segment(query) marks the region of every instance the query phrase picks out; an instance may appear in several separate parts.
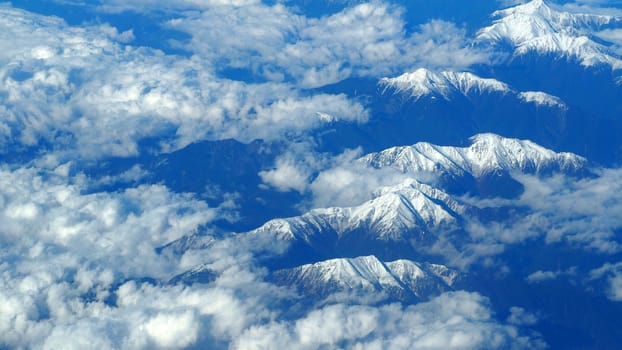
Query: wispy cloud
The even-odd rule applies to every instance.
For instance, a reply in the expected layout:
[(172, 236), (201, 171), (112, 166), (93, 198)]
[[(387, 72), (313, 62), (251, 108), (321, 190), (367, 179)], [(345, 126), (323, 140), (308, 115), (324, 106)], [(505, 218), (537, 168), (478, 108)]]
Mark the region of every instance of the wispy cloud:
[[(489, 259), (499, 256), (514, 245), (529, 242), (536, 242), (547, 245), (563, 245), (588, 252), (608, 256), (618, 253), (622, 248), (617, 232), (622, 225), (620, 218), (616, 213), (622, 209), (622, 203), (616, 195), (616, 190), (610, 191), (612, 184), (618, 183), (622, 172), (620, 169), (602, 170), (599, 177), (580, 180), (562, 175), (547, 177), (538, 177), (515, 174), (515, 178), (523, 184), (525, 192), (520, 198), (513, 200), (498, 199), (493, 201), (462, 197), (465, 202), (478, 207), (503, 207), (521, 209), (500, 221), (482, 222), (474, 218), (468, 218), (464, 227), (471, 237), (457, 252), (451, 243), (440, 248), (441, 253), (455, 259), (452, 263), (465, 266), (478, 262), (485, 262)], [(534, 283), (547, 279), (554, 279), (561, 275), (571, 274), (572, 270), (567, 271), (537, 271), (527, 277), (528, 282)]]

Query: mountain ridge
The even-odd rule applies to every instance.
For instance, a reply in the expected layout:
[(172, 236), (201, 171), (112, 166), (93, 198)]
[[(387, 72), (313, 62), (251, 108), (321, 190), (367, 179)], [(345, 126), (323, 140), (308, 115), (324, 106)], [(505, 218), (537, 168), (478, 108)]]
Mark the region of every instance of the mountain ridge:
[(503, 137), (490, 133), (476, 135), (470, 138), (471, 145), (467, 147), (439, 146), (424, 142), (420, 142), (410, 146), (403, 146), (393, 147), (383, 151), (369, 154), (359, 160), (373, 167), (378, 168), (390, 166), (404, 172), (434, 172), (443, 171), (459, 175), (466, 173), (478, 177), (495, 170), (511, 171), (519, 169), (526, 172), (541, 173), (553, 169), (574, 172), (586, 167), (588, 162), (585, 158), (566, 152), (555, 152), (538, 145), (530, 141)]
[(459, 273), (442, 265), (426, 263), (419, 263), (404, 259), (387, 262), (380, 261), (377, 257), (372, 255), (352, 258), (343, 258), (331, 259), (287, 269), (277, 270), (271, 276), (278, 284), (296, 287), (300, 293), (316, 297), (325, 297), (336, 292), (357, 293), (384, 293), (388, 296), (403, 300), (413, 299), (418, 300), (425, 300), (445, 291), (453, 290), (452, 286), (459, 277)]
[(393, 78), (382, 78), (378, 83), (382, 88), (382, 95), (391, 92), (406, 95), (416, 102), (425, 96), (437, 97), (450, 101), (458, 95), (471, 99), (483, 94), (490, 94), (513, 95), (519, 100), (525, 103), (532, 103), (539, 106), (544, 106), (552, 108), (567, 109), (566, 103), (560, 98), (541, 91), (517, 91), (507, 84), (498, 80), (490, 78), (483, 78), (470, 72), (459, 72), (448, 70), (435, 72), (422, 67), (412, 72), (408, 72)]
[(622, 69), (622, 60), (605, 45), (593, 39), (597, 32), (607, 26), (622, 24), (622, 20), (616, 16), (584, 13), (572, 13), (542, 0), (533, 0), (533, 1), (506, 9), (495, 11), (492, 16), (497, 18), (492, 25), (482, 28), (477, 34), (477, 41), (481, 43), (508, 44), (512, 47), (514, 56), (519, 56), (534, 52), (542, 54), (553, 53), (568, 57), (573, 57), (579, 60), (583, 66), (590, 67), (600, 64), (605, 64), (611, 66), (613, 70)]

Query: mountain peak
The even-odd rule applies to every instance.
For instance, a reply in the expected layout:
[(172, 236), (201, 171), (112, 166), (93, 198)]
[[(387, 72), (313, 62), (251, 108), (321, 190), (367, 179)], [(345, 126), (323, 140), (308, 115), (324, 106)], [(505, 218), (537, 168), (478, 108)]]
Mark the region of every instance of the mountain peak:
[(350, 240), (376, 242), (407, 242), (423, 233), (432, 232), (453, 227), (457, 224), (459, 215), (467, 211), (468, 207), (456, 201), (446, 193), (429, 185), (423, 184), (413, 179), (407, 179), (401, 184), (379, 188), (374, 194), (374, 198), (354, 207), (335, 207), (314, 209), (302, 215), (285, 219), (275, 219), (248, 233), (247, 237), (273, 236), (276, 241), (291, 242), (298, 242), (313, 248), (317, 246), (320, 251), (328, 239), (333, 246), (342, 240)]
[(451, 290), (452, 286), (459, 275), (457, 272), (442, 265), (415, 262), (403, 259), (390, 262), (382, 262), (375, 255), (352, 258), (338, 258), (278, 271), (273, 274), (273, 278), (280, 284), (296, 286), (305, 293), (322, 297), (338, 291), (386, 293), (390, 296), (401, 299), (408, 298), (426, 299), (443, 291)]
[(462, 95), (467, 96), (473, 93), (498, 92), (505, 92), (510, 91), (509, 85), (494, 79), (482, 78), (469, 72), (458, 72), (450, 71), (434, 72), (424, 68), (420, 68), (414, 71), (406, 73), (394, 78), (384, 78), (380, 80), (379, 84), (387, 89), (394, 89), (396, 92), (407, 93), (416, 100), (426, 95), (437, 96), (450, 101), (453, 95)]
[(498, 80), (489, 78), (483, 78), (469, 72), (442, 71), (437, 73), (424, 68), (420, 68), (412, 72), (408, 72), (393, 78), (383, 78), (379, 81), (379, 85), (384, 86), (384, 93), (390, 90), (394, 93), (405, 94), (417, 101), (424, 96), (439, 97), (450, 102), (457, 94), (468, 98), (486, 93), (497, 93), (514, 95), (519, 101), (552, 108), (567, 109), (566, 104), (558, 97), (539, 91), (530, 91), (520, 92), (516, 91), (507, 84)]
[(539, 106), (549, 107), (563, 109), (563, 110), (568, 109), (567, 105), (560, 98), (543, 92), (537, 91), (527, 91), (519, 93), (519, 98), (523, 101), (529, 103), (533, 103)]
[(372, 166), (378, 168), (387, 166), (397, 168), (404, 172), (446, 172), (457, 176), (466, 172), (478, 177), (488, 172), (499, 170), (511, 171), (516, 170), (539, 173), (545, 169), (552, 168), (574, 171), (578, 170), (586, 165), (586, 159), (570, 153), (557, 153), (527, 140), (523, 140), (507, 138), (491, 133), (484, 133), (470, 137), (471, 145), (467, 147), (438, 146), (423, 142), (410, 146), (395, 147), (365, 156), (360, 160)]
[(498, 18), (491, 25), (480, 30), (477, 36), (481, 42), (508, 43), (513, 46), (515, 56), (533, 52), (548, 54), (552, 53), (575, 58), (585, 66), (592, 66), (596, 64), (606, 64), (616, 68), (622, 67), (622, 61), (606, 46), (592, 39), (604, 26), (619, 22), (621, 20), (613, 16), (587, 13), (578, 13), (568, 12), (564, 8), (554, 5), (550, 5), (542, 0), (535, 0), (530, 2), (494, 12), (493, 16)]
[[(552, 10), (548, 4), (543, 0), (532, 0), (532, 1), (519, 5), (509, 9), (513, 11), (532, 15), (539, 14), (539, 15), (546, 14), (550, 15)], [(501, 10), (500, 12), (505, 10)]]

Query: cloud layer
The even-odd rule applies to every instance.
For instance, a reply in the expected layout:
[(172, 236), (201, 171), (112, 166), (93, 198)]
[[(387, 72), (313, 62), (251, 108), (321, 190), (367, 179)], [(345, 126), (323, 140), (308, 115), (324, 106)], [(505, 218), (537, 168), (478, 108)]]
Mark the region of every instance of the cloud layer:
[(122, 43), (127, 36), (106, 25), (81, 27), (68, 26), (60, 19), (36, 15), (3, 5), (0, 9), (0, 21), (5, 29), (0, 36), (2, 70), (0, 74), (3, 83), (0, 92), (2, 122), (0, 126), (0, 145), (6, 153), (9, 148), (32, 147), (49, 144), (57, 151), (75, 153), (88, 158), (97, 158), (110, 155), (125, 156), (138, 154), (138, 141), (148, 138), (158, 138), (163, 150), (177, 149), (197, 140), (233, 138), (246, 141), (258, 138), (276, 140), (322, 125), (327, 119), (363, 122), (368, 118), (367, 112), (360, 104), (350, 101), (343, 95), (314, 94), (303, 93), (288, 84), (274, 83), (251, 84), (220, 78), (213, 71), (211, 62), (198, 57), (189, 58), (167, 55), (152, 49), (128, 46)]
[[(229, 66), (249, 69), (259, 75), (270, 80), (292, 79), (303, 87), (315, 87), (337, 82), (352, 76), (366, 76), (377, 77), (404, 71), (416, 66), (444, 67), (460, 68), (485, 61), (488, 54), (471, 48), (465, 32), (453, 23), (435, 20), (420, 26), (413, 34), (408, 34), (401, 8), (381, 1), (372, 1), (347, 8), (338, 13), (318, 18), (310, 18), (293, 13), (290, 9), (279, 4), (271, 6), (260, 4), (245, 6), (222, 6), (211, 8), (192, 16), (181, 17), (170, 22), (171, 27), (188, 33), (193, 37), (184, 48), (210, 60), (224, 63)], [(237, 24), (231, 28), (230, 23)]]
[[(134, 33), (103, 24), (70, 25), (58, 18), (38, 15), (0, 4), (0, 153), (7, 156), (33, 151), (26, 164), (0, 164), (0, 347), (14, 348), (125, 349), (176, 348), (294, 348), (413, 349), (544, 348), (539, 336), (524, 329), (537, 324), (539, 317), (518, 306), (509, 308), (507, 318), (496, 315), (489, 300), (481, 294), (462, 291), (446, 293), (418, 305), (378, 304), (329, 297), (317, 304), (303, 299), (291, 289), (271, 284), (258, 252), (267, 246), (274, 255), (288, 248), (264, 237), (240, 239), (244, 234), (224, 233), (212, 224), (230, 215), (231, 201), (214, 208), (192, 194), (175, 193), (162, 184), (146, 184), (110, 192), (92, 191), (99, 185), (123, 181), (132, 183), (144, 178), (149, 170), (137, 165), (120, 175), (91, 180), (81, 173), (81, 161), (140, 154), (142, 141), (152, 141), (159, 152), (167, 152), (204, 139), (222, 139), (284, 141), (289, 146), (271, 168), (258, 173), (265, 186), (280, 191), (295, 191), (308, 196), (302, 207), (355, 206), (373, 197), (384, 186), (398, 185), (414, 175), (391, 169), (371, 169), (357, 160), (360, 150), (351, 150), (337, 156), (313, 153), (313, 146), (299, 141), (308, 131), (336, 121), (363, 123), (374, 117), (363, 104), (344, 95), (313, 90), (352, 77), (378, 78), (422, 66), (434, 68), (463, 68), (489, 60), (489, 52), (472, 47), (465, 29), (451, 22), (435, 20), (410, 28), (401, 7), (382, 1), (365, 2), (325, 16), (309, 17), (279, 2), (269, 5), (257, 0), (182, 0), (163, 3), (151, 0), (128, 2), (109, 0), (94, 5), (98, 11), (113, 13), (159, 9), (169, 16), (164, 26), (188, 33), (190, 40), (171, 43), (189, 53), (185, 57), (133, 45)], [(615, 231), (622, 227), (621, 170), (599, 170), (599, 177), (581, 180), (564, 177), (514, 176), (526, 187), (522, 197), (510, 200), (461, 197), (456, 200), (477, 206), (500, 205), (528, 208), (528, 214), (500, 223), (486, 223), (465, 218), (465, 240), (455, 244), (442, 235), (432, 251), (461, 267), (500, 255), (509, 246), (537, 238), (548, 244), (564, 244), (605, 255), (622, 251)], [(622, 300), (622, 267), (611, 262), (591, 271), (590, 278), (607, 282), (607, 296), (614, 301)], [(526, 277), (532, 285), (575, 271), (536, 271)], [(181, 274), (202, 269), (214, 275), (210, 280), (173, 282)], [(601, 36), (618, 41), (618, 31), (603, 32)], [(418, 174), (419, 180), (435, 184), (428, 174)], [(242, 71), (236, 81), (227, 69)]]
[[(114, 340), (88, 336), (92, 334), (122, 331), (123, 327), (117, 322), (113, 322), (113, 299), (122, 300), (119, 290), (113, 294), (115, 286), (127, 279), (138, 278), (166, 280), (183, 269), (178, 260), (157, 254), (157, 247), (196, 231), (215, 217), (217, 211), (188, 195), (174, 194), (162, 186), (144, 185), (117, 193), (101, 193), (83, 194), (86, 185), (84, 177), (69, 178), (58, 168), (53, 171), (34, 168), (4, 169), (0, 170), (1, 185), (0, 196), (0, 239), (2, 243), (0, 271), (1, 280), (0, 297), (2, 311), (0, 315), (1, 343), (9, 347), (32, 346), (56, 347), (69, 339), (75, 342), (72, 347), (79, 348), (81, 342), (93, 339), (97, 345), (105, 348), (114, 347)], [(193, 319), (192, 314), (177, 312), (170, 315), (186, 321)], [(160, 322), (156, 317), (154, 327)]]
[[(84, 193), (89, 183), (82, 175), (67, 176), (67, 164), (55, 169), (29, 168), (1, 169), (0, 216), (3, 223), (0, 233), (2, 243), (0, 273), (0, 344), (11, 347), (80, 348), (95, 346), (99, 348), (179, 348), (208, 345), (225, 348), (230, 342), (235, 348), (343, 346), (357, 348), (410, 348), (415, 345), (430, 348), (505, 348), (511, 344), (542, 346), (538, 339), (524, 336), (518, 328), (496, 321), (486, 299), (479, 294), (462, 292), (445, 294), (427, 303), (406, 307), (397, 304), (380, 307), (336, 303), (324, 306), (293, 319), (286, 317), (282, 304), (296, 302), (298, 297), (293, 292), (264, 282), (265, 270), (257, 266), (250, 248), (231, 238), (210, 238), (206, 226), (219, 215), (218, 208), (211, 208), (189, 195), (171, 193), (161, 185), (144, 185), (115, 193)], [(198, 265), (209, 267), (219, 276), (210, 284), (172, 285), (167, 282), (174, 276)], [(178, 253), (160, 247), (198, 233), (206, 243)]]
[(516, 328), (491, 322), (491, 315), (486, 299), (477, 294), (462, 292), (444, 294), (428, 302), (405, 308), (397, 304), (388, 305), (376, 308), (357, 305), (349, 306), (341, 304), (327, 306), (313, 311), (304, 317), (293, 322), (283, 323), (274, 323), (249, 329), (235, 342), (234, 349), (256, 349), (292, 347), (298, 349), (315, 349), (325, 347), (343, 347), (355, 349), (432, 349), (525, 348), (541, 348), (545, 345), (540, 341), (520, 336)]

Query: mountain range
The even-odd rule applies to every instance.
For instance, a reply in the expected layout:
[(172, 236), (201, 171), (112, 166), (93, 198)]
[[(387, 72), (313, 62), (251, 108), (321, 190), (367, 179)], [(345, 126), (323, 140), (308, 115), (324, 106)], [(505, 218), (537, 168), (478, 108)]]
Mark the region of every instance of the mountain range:
[(614, 1), (580, 0), (313, 0), (173, 0), (161, 2), (17, 0), (0, 6), (0, 215), (0, 348), (205, 349), (614, 349), (622, 345), (622, 197), (622, 5)]

